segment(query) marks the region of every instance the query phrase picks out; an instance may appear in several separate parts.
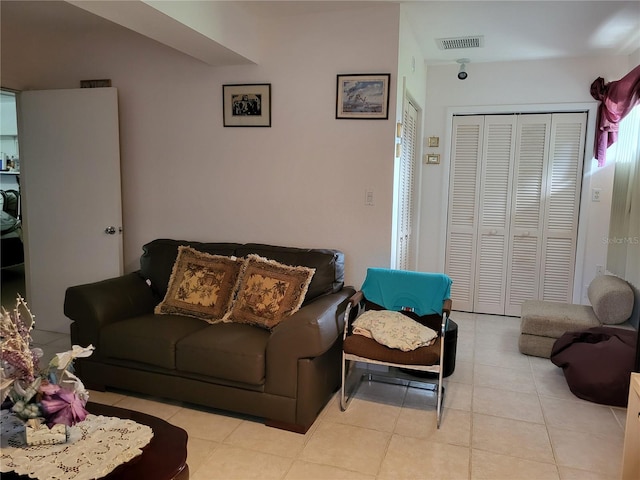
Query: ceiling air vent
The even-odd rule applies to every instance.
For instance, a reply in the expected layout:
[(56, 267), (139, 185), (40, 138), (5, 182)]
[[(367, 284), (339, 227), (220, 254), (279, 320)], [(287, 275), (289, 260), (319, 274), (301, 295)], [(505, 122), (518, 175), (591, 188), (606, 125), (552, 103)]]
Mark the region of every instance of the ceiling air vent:
[(483, 47), (484, 43), (484, 36), (479, 35), (477, 36), (456, 37), (450, 38), (444, 38), (436, 39), (436, 42), (440, 50), (464, 49), (467, 48), (476, 48)]

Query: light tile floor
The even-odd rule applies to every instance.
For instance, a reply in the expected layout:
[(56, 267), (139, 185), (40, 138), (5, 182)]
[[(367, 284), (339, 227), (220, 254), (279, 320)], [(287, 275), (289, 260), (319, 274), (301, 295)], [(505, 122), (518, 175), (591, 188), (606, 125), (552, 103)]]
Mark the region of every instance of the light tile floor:
[[(578, 399), (568, 389), (562, 371), (546, 359), (521, 355), (518, 351), (519, 318), (453, 312), (452, 318), (459, 324), (456, 370), (446, 381), (445, 407), (441, 428), (436, 430), (434, 400), (425, 390), (378, 383), (364, 383), (346, 412), (340, 412), (336, 394), (309, 431), (302, 435), (266, 427), (257, 419), (121, 392), (91, 392), (91, 400), (153, 414), (185, 429), (189, 433), (188, 462), (193, 480), (296, 479), (400, 479), (511, 480), (526, 479), (599, 480), (620, 478), (626, 409), (603, 406)], [(37, 331), (32, 336), (48, 357), (69, 347), (68, 335)]]

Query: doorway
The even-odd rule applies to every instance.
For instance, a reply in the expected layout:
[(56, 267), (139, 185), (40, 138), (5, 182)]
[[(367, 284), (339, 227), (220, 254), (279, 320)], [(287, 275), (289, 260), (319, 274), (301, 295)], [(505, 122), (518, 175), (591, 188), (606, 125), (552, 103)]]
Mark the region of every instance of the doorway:
[(0, 195), (2, 218), (1, 240), (0, 251), (2, 259), (0, 273), (0, 289), (2, 306), (8, 309), (13, 308), (17, 295), (26, 296), (25, 282), (24, 251), (22, 228), (23, 217), (22, 212), (22, 202), (20, 186), (20, 160), (17, 121), (17, 92), (5, 89), (0, 89)]
[(396, 241), (395, 268), (403, 270), (414, 270), (416, 261), (414, 229), (416, 202), (416, 165), (420, 110), (412, 98), (406, 95), (403, 111), (403, 122), (401, 128), (402, 132), (397, 134), (401, 139), (399, 160), (398, 177)]

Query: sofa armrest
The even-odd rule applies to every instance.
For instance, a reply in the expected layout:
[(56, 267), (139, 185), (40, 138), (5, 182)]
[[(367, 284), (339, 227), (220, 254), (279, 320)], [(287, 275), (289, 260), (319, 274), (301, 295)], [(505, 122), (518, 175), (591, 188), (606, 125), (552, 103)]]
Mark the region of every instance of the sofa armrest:
[(85, 345), (92, 344), (97, 347), (99, 343), (99, 330), (109, 323), (152, 312), (158, 301), (154, 296), (151, 289), (137, 271), (121, 276), (93, 283), (69, 287), (66, 291), (64, 305), (64, 313), (72, 321), (71, 328), (71, 341), (75, 344)]
[(329, 350), (339, 338), (342, 332), (344, 320), (344, 314), (348, 299), (355, 291), (350, 287), (344, 287), (341, 291), (319, 297), (299, 310), (275, 327), (269, 340), (266, 353), (266, 379), (265, 392), (296, 398), (298, 359), (317, 357)]

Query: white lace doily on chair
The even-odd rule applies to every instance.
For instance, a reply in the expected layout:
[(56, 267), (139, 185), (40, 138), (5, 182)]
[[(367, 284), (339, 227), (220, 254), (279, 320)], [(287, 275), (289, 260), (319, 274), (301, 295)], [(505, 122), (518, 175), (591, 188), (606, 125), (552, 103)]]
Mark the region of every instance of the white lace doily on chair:
[(154, 435), (150, 426), (139, 424), (131, 420), (112, 417), (89, 415), (84, 421), (69, 428), (69, 437), (65, 444), (26, 446), (24, 440), (24, 423), (7, 410), (2, 410), (0, 415), (1, 435), (0, 472), (13, 472), (33, 478), (52, 480), (87, 480), (104, 477), (118, 466), (129, 461), (142, 453), (142, 448), (148, 444)]

